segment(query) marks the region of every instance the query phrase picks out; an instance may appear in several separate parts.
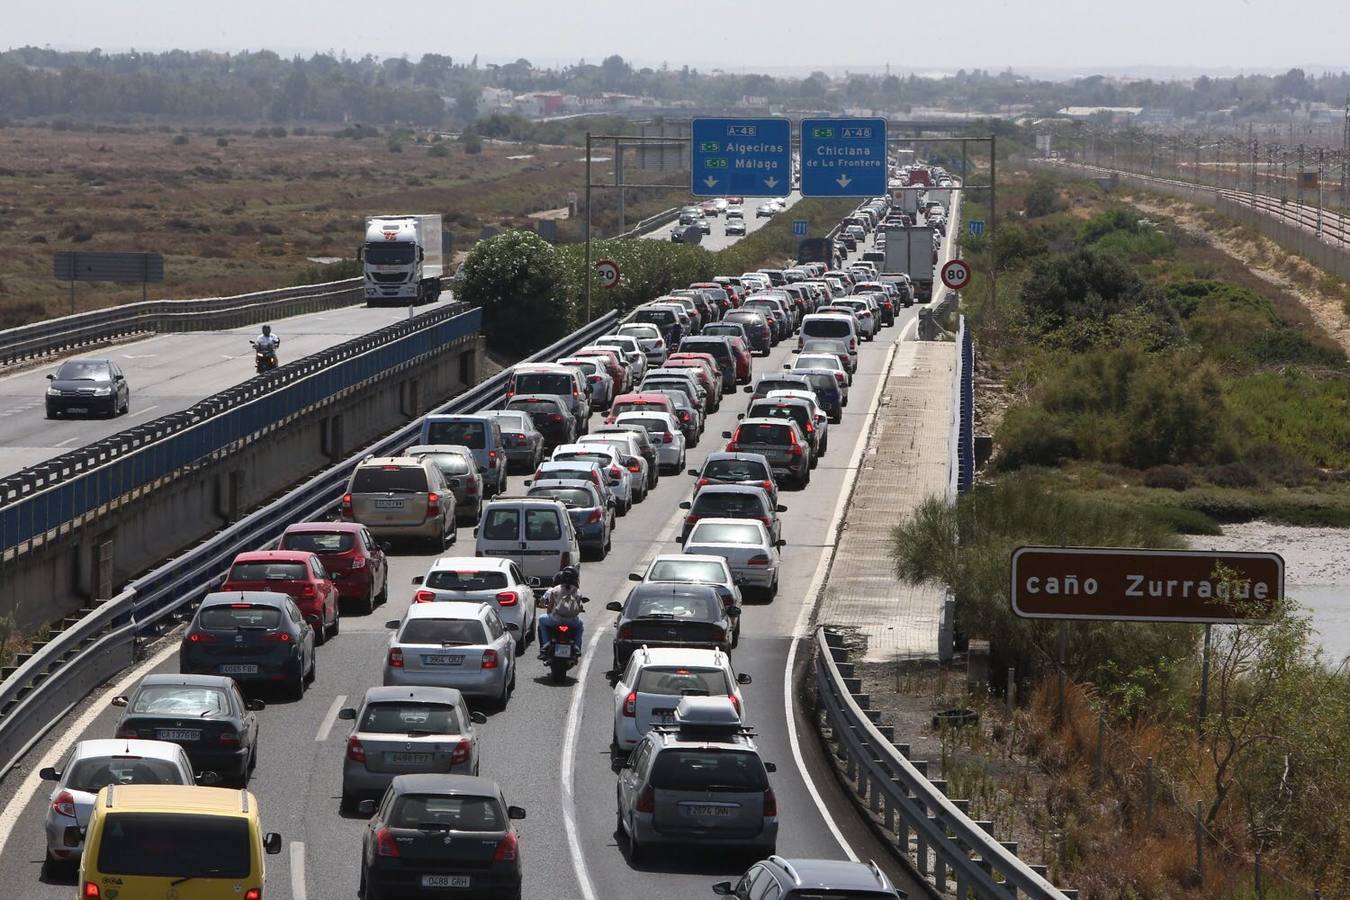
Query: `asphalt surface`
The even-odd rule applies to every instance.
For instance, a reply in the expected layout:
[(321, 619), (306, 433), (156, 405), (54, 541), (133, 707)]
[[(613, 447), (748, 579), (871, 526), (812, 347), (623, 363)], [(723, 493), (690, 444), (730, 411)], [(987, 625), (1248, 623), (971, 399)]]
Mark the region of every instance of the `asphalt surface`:
[[(500, 781), (510, 803), (526, 806), (528, 817), (521, 825), (526, 897), (589, 900), (620, 897), (683, 898), (710, 896), (710, 883), (741, 874), (751, 860), (706, 848), (673, 848), (636, 868), (627, 860), (626, 841), (615, 835), (615, 760), (611, 759), (612, 691), (606, 676), (615, 617), (603, 605), (627, 595), (629, 574), (658, 553), (680, 552), (675, 538), (692, 477), (663, 476), (657, 488), (620, 521), (608, 559), (583, 565), (582, 592), (593, 599), (586, 614), (589, 667), (582, 680), (552, 685), (532, 646), (518, 660), (517, 691), (508, 706), (480, 727), (482, 774)], [(830, 427), (829, 448), (806, 489), (781, 493), (785, 537), (780, 594), (772, 603), (748, 602), (733, 666), (755, 678), (744, 690), (747, 721), (757, 727), (764, 758), (779, 765), (771, 780), (781, 809), (778, 852), (784, 856), (876, 859), (912, 897), (922, 895), (853, 814), (822, 756), (817, 737), (800, 710), (790, 722), (786, 705), (797, 700), (786, 668), (795, 635), (804, 633), (806, 595), (820, 564), (836, 507), (852, 476), (849, 465), (859, 448), (890, 350), (918, 310), (906, 310), (872, 343), (864, 345), (844, 421)], [(346, 723), (332, 721), (338, 706), (356, 704), (367, 688), (380, 683), (387, 633), (383, 623), (399, 617), (411, 601), (411, 577), (424, 574), (433, 558), (420, 551), (397, 550), (391, 555), (389, 603), (367, 616), (344, 616), (341, 634), (319, 650), (317, 682), (301, 702), (271, 702), (260, 714), (260, 754), (250, 788), (259, 797), (265, 828), (281, 832), (288, 847), (269, 861), (268, 898), (350, 898), (356, 895), (364, 820), (338, 812)], [(73, 710), (0, 786), (0, 883), (26, 899), (69, 898), (74, 876), (44, 880), (42, 825), (50, 786), (35, 782), (32, 773), (76, 739), (111, 736), (116, 717), (109, 687)], [(748, 397), (728, 394), (697, 447), (689, 451), (687, 468), (699, 467), (706, 453), (720, 449)], [(755, 377), (781, 369), (796, 343), (792, 338), (755, 363)], [(149, 660), (123, 680), (138, 678), (150, 671), (176, 671), (176, 652), (154, 665), (154, 646)], [(472, 529), (464, 528), (447, 555), (473, 555)], [(793, 757), (794, 736), (815, 789)], [(802, 645), (796, 660), (799, 670), (810, 652)], [(176, 641), (160, 644), (174, 652)]]
[[(757, 218), (755, 212), (758, 206), (773, 198), (765, 197), (745, 197), (742, 207), (745, 213), (746, 235), (750, 235), (774, 219), (786, 216), (793, 205), (802, 198), (798, 190), (786, 195), (787, 208), (771, 218)], [(725, 232), (726, 216), (721, 214), (711, 220), (711, 232), (703, 236), (698, 246), (711, 251), (719, 251), (736, 243), (742, 236), (728, 236)], [(642, 239), (669, 241), (673, 223), (667, 223), (646, 234), (642, 235)]]
[[(141, 340), (94, 349), (77, 356), (113, 359), (123, 368), (131, 389), (130, 413), (116, 418), (45, 419), (46, 375), (57, 370), (60, 360), (0, 378), (0, 476), (7, 475), (160, 416), (186, 408), (212, 394), (254, 377), (253, 350), (247, 342), (261, 332), (259, 324), (221, 332), (193, 332), (158, 335)], [(280, 360), (284, 364), (408, 318), (408, 308), (375, 308), (352, 306), (272, 322), (274, 333), (281, 337)], [(426, 304), (415, 308), (418, 315), (434, 307)]]

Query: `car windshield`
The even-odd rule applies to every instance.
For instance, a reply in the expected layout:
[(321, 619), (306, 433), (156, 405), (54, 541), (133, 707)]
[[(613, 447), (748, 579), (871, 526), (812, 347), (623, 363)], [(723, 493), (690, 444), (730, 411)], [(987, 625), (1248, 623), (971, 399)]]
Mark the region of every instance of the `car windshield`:
[(667, 325), (674, 324), (676, 318), (673, 311), (665, 310), (644, 309), (636, 311), (635, 318), (639, 321), (654, 323), (662, 325)]
[(561, 417), (562, 409), (558, 401), (542, 398), (530, 398), (528, 399), (516, 399), (509, 402), (508, 408), (524, 412), (530, 415), (536, 424), (542, 421), (546, 421), (551, 414)]
[(505, 589), (508, 583), (506, 574), (500, 571), (486, 571), (464, 570), (459, 571), (443, 570), (434, 570), (427, 575), (424, 581), (424, 586), (431, 589), (450, 591), (462, 591), (467, 592)]
[(720, 543), (754, 545), (762, 545), (765, 539), (759, 528), (751, 524), (742, 525), (726, 523), (698, 523), (691, 533), (687, 543), (691, 545), (701, 543)]
[(470, 796), (422, 795), (410, 794), (397, 798), (387, 823), (393, 828), (483, 832), (500, 832), (506, 829), (506, 819), (500, 804), (495, 798)]
[(357, 728), (359, 732), (397, 734), (408, 734), (420, 732), (431, 734), (461, 734), (460, 719), (453, 705), (417, 702), (403, 700), (394, 702), (376, 702), (367, 706)]
[(124, 784), (160, 784), (173, 785), (186, 783), (179, 767), (169, 760), (131, 755), (83, 758), (73, 764), (64, 779), (64, 787), (73, 790), (95, 793), (105, 786)]
[(567, 509), (582, 509), (593, 508), (598, 505), (594, 497), (587, 491), (575, 488), (564, 488), (547, 487), (543, 488), (531, 488), (527, 495), (532, 497), (537, 496), (561, 500)]
[(477, 471), (476, 463), (471, 469), (469, 462), (465, 457), (458, 454), (440, 453), (433, 454), (419, 454), (418, 458), (429, 460), (444, 474), (448, 476), (461, 476)]
[(641, 671), (635, 689), (641, 693), (669, 696), (727, 696), (729, 692), (726, 676), (721, 669), (693, 669), (678, 667), (647, 667)]
[(663, 409), (665, 406), (654, 401), (626, 401), (614, 404), (612, 411), (616, 415), (631, 411), (636, 411), (648, 408), (653, 408)]
[(209, 718), (228, 715), (230, 710), (229, 701), (224, 691), (216, 688), (178, 685), (150, 685), (144, 687), (137, 693), (128, 707), (130, 712), (136, 714), (199, 718)]
[(757, 517), (765, 514), (759, 494), (753, 493), (714, 491), (706, 489), (698, 494), (694, 503), (693, 512), (701, 517), (717, 517), (721, 516), (736, 517)]
[(594, 451), (568, 451), (570, 452), (555, 453), (553, 459), (559, 462), (574, 461), (593, 462), (602, 465), (610, 465), (613, 461), (610, 454)]
[(764, 423), (744, 424), (737, 429), (735, 441), (738, 445), (757, 446), (769, 445), (776, 446), (784, 446), (791, 443), (790, 432), (786, 427)]
[(85, 380), (106, 382), (111, 380), (111, 370), (107, 363), (99, 362), (71, 361), (63, 364), (56, 373), (55, 380), (64, 381)]
[(406, 621), (399, 636), (398, 643), (407, 644), (428, 644), (446, 646), (480, 645), (488, 642), (483, 624), (478, 619), (449, 619), (419, 618)]
[(305, 580), (308, 578), (307, 566), (301, 562), (261, 561), (263, 562), (245, 562), (237, 563), (233, 566), (227, 579), (228, 582)]
[(794, 369), (825, 368), (833, 370), (842, 370), (842, 364), (836, 355), (830, 354), (803, 354), (797, 358)]
[(838, 383), (834, 376), (827, 373), (822, 372), (820, 373), (808, 373), (806, 377), (809, 379), (812, 389), (818, 394), (822, 392), (830, 392), (838, 390)]
[(526, 421), (530, 421), (524, 414), (514, 411), (504, 412), (496, 413), (494, 416), (502, 429), (513, 430), (524, 430)]
[(355, 537), (351, 532), (343, 531), (322, 532), (318, 531), (291, 532), (284, 535), (279, 549), (318, 553), (338, 553), (350, 551), (354, 547)]
[(560, 373), (517, 373), (514, 377), (513, 385), (516, 393), (533, 394), (571, 395), (575, 387), (575, 382), (573, 376)]
[(728, 580), (723, 563), (698, 560), (659, 560), (654, 563), (648, 573), (645, 580), (656, 582), (703, 583), (722, 584)]
[(281, 623), (281, 611), (274, 607), (242, 604), (216, 605), (202, 608), (198, 615), (198, 626), (208, 630), (264, 629), (276, 629)]
[(393, 242), (391, 243), (367, 243), (365, 247), (365, 260), (367, 264), (380, 266), (391, 265), (411, 265), (415, 258), (415, 248), (413, 242)]
[(748, 751), (720, 750), (670, 749), (658, 755), (649, 780), (655, 789), (688, 792), (717, 791), (734, 791), (751, 792), (762, 791), (768, 787), (767, 773), (758, 755)]
[(847, 320), (840, 318), (829, 318), (810, 321), (802, 328), (803, 335), (833, 337), (849, 337), (853, 333), (850, 324)]
[(485, 425), (481, 422), (471, 421), (430, 421), (426, 428), (426, 443), (460, 445), (473, 449), (484, 449), (486, 445)]
[(761, 403), (752, 405), (748, 415), (755, 418), (778, 418), (791, 419), (804, 426), (810, 419), (810, 414), (805, 407), (783, 404), (765, 404)]
[(392, 465), (390, 466), (363, 466), (355, 472), (350, 489), (350, 493), (421, 493), (427, 491), (427, 478), (425, 470), (421, 466), (405, 465)]
[(181, 879), (205, 878), (238, 880), (248, 878), (252, 871), (249, 821), (241, 816), (117, 811), (107, 815), (99, 843), (97, 868), (102, 875), (141, 876)]
[(547, 464), (540, 469), (540, 479), (592, 481), (593, 470), (586, 468), (568, 468)]
[(760, 481), (769, 480), (769, 474), (764, 465), (758, 461), (743, 459), (714, 459), (707, 462), (701, 476), (713, 479), (732, 481)]
[(639, 595), (625, 613), (631, 618), (651, 617), (716, 621), (721, 617), (721, 604), (715, 597), (703, 593), (691, 594), (673, 594), (663, 593)]
[(628, 324), (620, 327), (619, 332), (621, 334), (629, 335), (635, 338), (653, 340), (660, 337), (658, 330), (654, 326), (638, 324)]
[(669, 425), (665, 421), (654, 419), (627, 419), (624, 424), (634, 424), (639, 425), (645, 429), (649, 434), (666, 434), (669, 430)]

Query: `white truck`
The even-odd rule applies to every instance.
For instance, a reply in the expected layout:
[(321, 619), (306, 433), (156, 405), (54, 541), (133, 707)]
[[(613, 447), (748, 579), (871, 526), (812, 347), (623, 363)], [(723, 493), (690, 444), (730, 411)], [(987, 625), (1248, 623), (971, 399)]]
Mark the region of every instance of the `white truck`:
[(904, 213), (910, 215), (912, 219), (916, 217), (919, 205), (920, 195), (924, 190), (921, 186), (903, 186), (893, 188), (891, 192), (894, 206), (898, 208)]
[(425, 215), (379, 216), (367, 218), (365, 240), (358, 253), (362, 261), (366, 301), (368, 306), (391, 305), (406, 305), (433, 302), (439, 297), (444, 266), (442, 248), (442, 217), (438, 214)]
[(934, 230), (932, 226), (917, 225), (910, 227), (890, 227), (885, 230), (886, 237), (885, 256), (879, 278), (885, 280), (887, 275), (905, 274), (909, 276), (916, 302), (925, 303), (931, 301), (936, 255), (933, 244)]

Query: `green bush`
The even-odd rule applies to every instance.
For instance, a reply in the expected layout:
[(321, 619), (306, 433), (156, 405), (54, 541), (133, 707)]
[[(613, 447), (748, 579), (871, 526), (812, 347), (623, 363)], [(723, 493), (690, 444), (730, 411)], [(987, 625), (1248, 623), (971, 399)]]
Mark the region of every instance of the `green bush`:
[(428, 150), (427, 155), (434, 158), (445, 158), (450, 156), (450, 152), (447, 146), (443, 143), (433, 143)]
[(1171, 465), (1154, 466), (1143, 473), (1143, 481), (1145, 486), (1180, 491), (1185, 491), (1191, 486), (1191, 480), (1190, 473), (1183, 467)]
[(476, 244), (464, 263), (461, 300), (483, 307), (484, 329), (489, 345), (518, 357), (525, 356), (558, 340), (570, 330), (571, 323), (567, 306), (559, 290), (564, 268), (555, 249), (531, 231), (513, 230)]
[(1251, 443), (1276, 444), (1294, 457), (1314, 466), (1341, 470), (1350, 469), (1350, 377), (1319, 379), (1293, 368), (1281, 373), (1265, 372), (1230, 379), (1223, 391), (1225, 403)]
[(1027, 218), (1037, 218), (1047, 216), (1063, 209), (1064, 205), (1059, 196), (1056, 181), (1049, 176), (1043, 175), (1036, 177), (1027, 193), (1025, 204), (1025, 210)]
[(461, 135), (460, 140), (464, 148), (465, 153), (471, 155), (480, 155), (483, 149), (483, 141), (480, 135), (471, 127), (465, 129)]
[(1053, 328), (1075, 320), (1103, 321), (1110, 316), (1138, 303), (1145, 294), (1145, 287), (1132, 269), (1115, 256), (1084, 248), (1070, 254), (1040, 259), (1032, 265), (1030, 274), (1022, 289), (1022, 301), (1029, 314), (1046, 328)]

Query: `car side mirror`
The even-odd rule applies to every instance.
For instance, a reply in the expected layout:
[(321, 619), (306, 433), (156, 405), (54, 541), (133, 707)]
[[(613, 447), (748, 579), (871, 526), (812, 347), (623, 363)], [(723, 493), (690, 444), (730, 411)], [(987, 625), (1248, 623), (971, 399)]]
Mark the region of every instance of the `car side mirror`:
[(781, 505), (776, 506), (776, 511), (780, 513), (788, 511), (788, 507)]
[(512, 820), (522, 820), (526, 818), (526, 811), (523, 807), (517, 806), (508, 806), (508, 818)]
[(47, 380), (54, 380), (55, 376), (54, 373), (48, 373), (46, 376)]
[(472, 711), (470, 714), (470, 721), (474, 724), (486, 724), (487, 718), (484, 713), (477, 711)]
[(752, 683), (752, 677), (746, 673), (739, 673), (736, 679), (738, 685), (748, 685)]
[(791, 365), (786, 363), (781, 367), (785, 370), (789, 370), (791, 369)]
[(687, 473), (691, 476), (698, 477), (700, 473), (698, 469), (689, 469)]
[(421, 585), (424, 581), (424, 576), (418, 575), (420, 576), (415, 576), (410, 580), (412, 585)]
[(51, 781), (60, 781), (60, 773), (53, 767), (48, 766), (41, 769), (39, 773), (40, 780)]
[(743, 389), (743, 392), (749, 394), (754, 394), (754, 387), (750, 385), (746, 385)]
[(357, 711), (355, 708), (351, 707), (340, 708), (337, 714), (337, 719), (342, 720), (355, 720)]
[(375, 813), (376, 807), (376, 800), (361, 800), (357, 806), (357, 812), (362, 815), (367, 816), (371, 816)]
[(387, 629), (397, 629), (399, 626), (399, 620), (395, 619), (386, 621), (384, 627)]
[(643, 576), (641, 573), (631, 572), (628, 576), (628, 581), (639, 582), (643, 581)]
[(477, 538), (479, 533), (479, 529), (476, 525), (472, 532), (472, 537)]
[(520, 628), (517, 624), (513, 623), (503, 623), (506, 630), (513, 632), (519, 632)]
[(621, 603), (617, 601), (612, 601), (606, 604), (606, 610), (622, 614), (623, 607)]
[(223, 780), (217, 772), (207, 770), (202, 772), (195, 776), (196, 783), (201, 786), (211, 786), (219, 783)]
[(526, 579), (526, 583), (532, 588), (538, 588), (543, 586), (543, 580), (537, 576), (531, 576)]
[(393, 548), (393, 543), (386, 541), (384, 542), (380, 542), (378, 546), (381, 551), (387, 553), (392, 552)]
[(737, 617), (741, 615), (741, 607), (733, 605), (725, 608), (726, 614), (731, 617)]
[(682, 509), (687, 510), (691, 509), (692, 504), (688, 501), (683, 501), (678, 504), (678, 508)]
[(110, 701), (113, 706), (122, 707), (126, 707), (129, 702), (129, 698), (124, 695), (120, 695), (115, 697)]
[(527, 479), (523, 481), (523, 486), (527, 487), (531, 486), (533, 484), (533, 480), (531, 479)]
[(120, 374), (114, 375), (114, 380), (120, 382), (125, 380), (124, 375)]
[(714, 894), (724, 896), (731, 896), (734, 892), (733, 884), (729, 881), (722, 881), (712, 885), (712, 890)]
[(266, 708), (266, 703), (259, 699), (247, 699), (245, 702), (245, 708), (250, 711), (260, 711)]
[(725, 439), (731, 439), (732, 435), (732, 431), (723, 431), (721, 436)]
[(775, 546), (779, 548), (786, 546), (787, 544), (786, 540), (781, 539), (775, 542)]
[(742, 420), (746, 417), (744, 413), (738, 413), (736, 417), (738, 421)]
[(279, 854), (282, 848), (282, 838), (280, 834), (275, 832), (269, 832), (264, 837), (263, 843), (265, 851), (268, 855), (274, 855)]

